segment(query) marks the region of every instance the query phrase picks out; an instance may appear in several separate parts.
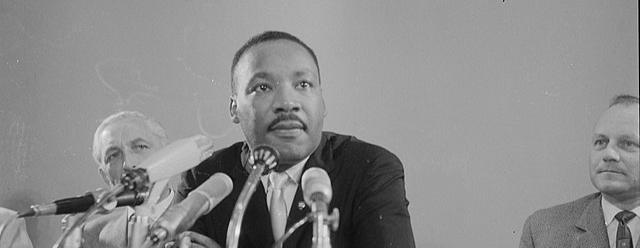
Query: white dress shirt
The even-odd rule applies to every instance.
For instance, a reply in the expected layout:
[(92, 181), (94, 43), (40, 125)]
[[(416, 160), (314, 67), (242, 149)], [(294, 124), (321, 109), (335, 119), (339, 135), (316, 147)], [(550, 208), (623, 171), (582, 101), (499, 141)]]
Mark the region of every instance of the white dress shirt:
[[(283, 188), (283, 196), (286, 202), (286, 206), (287, 216), (288, 216), (294, 199), (297, 188), (301, 178), (303, 168), (309, 157), (307, 157), (302, 161), (290, 168), (284, 172), (289, 176), (289, 183), (285, 184)], [(266, 196), (268, 208), (270, 209), (270, 202), (271, 196), (273, 192), (273, 188), (268, 175), (263, 175), (265, 176), (261, 176), (261, 181), (265, 189), (267, 196)]]
[[(609, 240), (610, 248), (616, 248), (616, 239), (618, 224), (619, 222), (615, 219), (615, 215), (622, 211), (623, 211), (602, 197), (602, 207)], [(630, 211), (637, 215), (627, 223), (632, 235), (633, 247), (638, 247), (640, 235), (640, 206)]]

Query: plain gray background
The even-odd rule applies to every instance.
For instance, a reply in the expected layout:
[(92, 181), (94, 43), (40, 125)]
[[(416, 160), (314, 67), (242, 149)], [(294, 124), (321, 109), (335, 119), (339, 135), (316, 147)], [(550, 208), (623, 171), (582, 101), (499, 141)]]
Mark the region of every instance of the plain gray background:
[[(171, 140), (202, 133), (211, 136), (219, 149), (242, 139), (240, 128), (229, 120), (229, 70), (233, 54), (249, 37), (265, 30), (283, 30), (298, 36), (318, 54), (328, 114), (324, 129), (347, 134), (385, 147), (398, 155), (405, 165), (407, 195), (417, 247), (517, 247), (524, 219), (535, 210), (566, 202), (595, 191), (588, 177), (588, 161), (592, 127), (612, 96), (621, 93), (638, 94), (638, 1), (553, 0), (533, 1), (514, 0), (466, 1), (241, 1), (189, 0), (119, 1), (82, 0), (66, 1), (0, 0), (0, 206), (16, 210), (105, 187), (91, 156), (93, 134), (101, 119), (120, 110), (139, 110), (164, 123)], [(60, 216), (27, 219), (27, 228), (36, 247), (51, 247), (60, 234)]]

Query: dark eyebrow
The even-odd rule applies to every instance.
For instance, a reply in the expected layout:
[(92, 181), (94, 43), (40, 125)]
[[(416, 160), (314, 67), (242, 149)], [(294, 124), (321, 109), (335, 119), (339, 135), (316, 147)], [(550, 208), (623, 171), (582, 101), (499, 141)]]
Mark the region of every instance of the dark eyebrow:
[(627, 134), (624, 134), (620, 136), (621, 139), (625, 139), (633, 141), (637, 141), (637, 137), (635, 137), (631, 135)]
[(293, 74), (297, 77), (307, 76), (309, 75), (314, 77), (317, 78), (317, 77), (313, 71), (307, 70), (300, 70), (298, 71), (297, 71)]
[(249, 82), (251, 83), (252, 82), (257, 78), (269, 80), (273, 78), (272, 77), (270, 73), (266, 72), (256, 72), (251, 78)]

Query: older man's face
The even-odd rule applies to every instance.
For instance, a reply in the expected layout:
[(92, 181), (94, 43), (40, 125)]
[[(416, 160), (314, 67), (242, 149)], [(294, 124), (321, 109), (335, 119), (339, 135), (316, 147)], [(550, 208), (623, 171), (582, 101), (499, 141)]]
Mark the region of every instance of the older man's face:
[(100, 150), (102, 157), (102, 162), (99, 167), (99, 171), (104, 180), (112, 187), (119, 184), (121, 177), (128, 171), (137, 167), (143, 161), (152, 154), (164, 146), (160, 138), (152, 133), (144, 120), (137, 118), (129, 118), (105, 127), (100, 134)]
[(287, 40), (275, 40), (258, 44), (248, 50), (240, 60), (236, 68), (235, 75), (237, 92), (232, 96), (231, 115), (233, 121), (240, 124), (251, 149), (261, 144), (271, 145), (280, 152), (280, 165), (292, 165), (299, 162), (311, 154), (320, 142), (325, 112), (325, 108), (319, 78), (319, 73), (312, 57), (304, 47), (294, 42)]
[(619, 105), (615, 105), (604, 112), (594, 129), (590, 165), (590, 174), (592, 182), (597, 189), (602, 192), (605, 196), (619, 202), (623, 202), (640, 201), (639, 127), (639, 104), (633, 104), (629, 106)]

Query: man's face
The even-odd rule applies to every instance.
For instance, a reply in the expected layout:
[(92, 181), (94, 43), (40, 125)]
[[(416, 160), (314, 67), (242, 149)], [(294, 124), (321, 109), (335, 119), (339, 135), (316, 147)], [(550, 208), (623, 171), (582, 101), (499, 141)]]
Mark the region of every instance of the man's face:
[(323, 127), (323, 120), (326, 113), (319, 78), (319, 73), (313, 59), (304, 47), (294, 42), (282, 39), (260, 43), (249, 49), (238, 62), (235, 72), (235, 80), (237, 91), (231, 97), (231, 104), (230, 109), (232, 121), (240, 124), (249, 145), (252, 149), (258, 145), (265, 144), (272, 146), (280, 153), (280, 164), (286, 167), (299, 162), (311, 154), (319, 144)]
[(121, 177), (130, 170), (136, 168), (143, 161), (152, 154), (164, 146), (160, 138), (152, 133), (143, 119), (132, 117), (107, 126), (103, 130), (100, 134), (100, 150), (102, 157), (102, 162), (99, 167), (99, 171), (104, 180), (112, 187), (119, 184)]
[(619, 105), (615, 105), (604, 112), (594, 129), (590, 162), (590, 172), (591, 180), (595, 187), (607, 197), (619, 202), (640, 201), (640, 195), (639, 132), (639, 109), (638, 104), (633, 104), (629, 106)]

